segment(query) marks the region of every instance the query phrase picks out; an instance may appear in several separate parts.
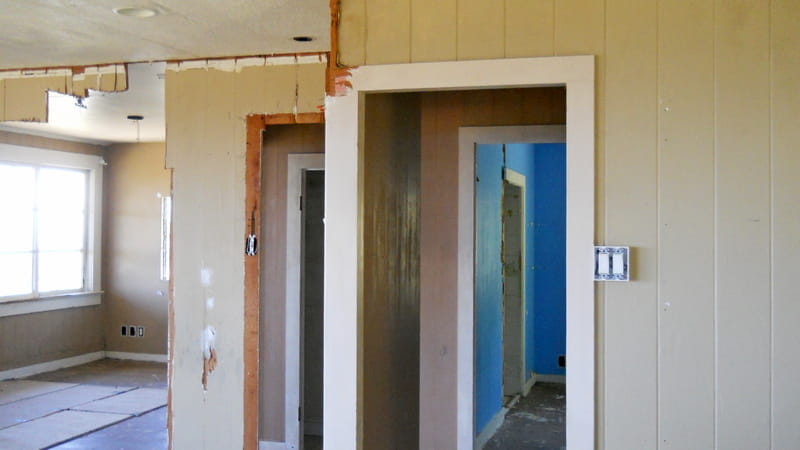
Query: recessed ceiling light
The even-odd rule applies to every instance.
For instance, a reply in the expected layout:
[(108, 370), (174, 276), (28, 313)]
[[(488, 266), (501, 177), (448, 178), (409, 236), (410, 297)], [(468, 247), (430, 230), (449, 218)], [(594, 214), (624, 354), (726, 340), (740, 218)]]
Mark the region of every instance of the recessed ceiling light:
[(157, 11), (151, 8), (141, 7), (122, 7), (120, 8), (114, 8), (113, 12), (119, 15), (130, 17), (139, 18), (148, 18), (157, 15)]
[(292, 38), (292, 39), (297, 42), (308, 42), (313, 41), (314, 38), (310, 36), (296, 36)]
[(144, 119), (145, 118), (141, 115), (129, 115), (128, 114), (127, 119), (135, 121), (140, 121)]

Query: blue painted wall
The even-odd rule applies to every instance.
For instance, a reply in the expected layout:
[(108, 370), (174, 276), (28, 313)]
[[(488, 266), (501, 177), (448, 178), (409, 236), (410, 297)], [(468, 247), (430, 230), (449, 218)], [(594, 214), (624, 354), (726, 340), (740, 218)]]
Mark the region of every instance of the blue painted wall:
[(521, 173), (526, 176), (526, 373), (533, 371), (544, 374), (565, 374), (564, 369), (558, 367), (558, 355), (565, 355), (566, 293), (565, 275), (566, 175), (565, 144), (507, 144), (504, 153), (502, 145), (478, 145), (476, 149), (476, 186), (475, 191), (476, 213), (475, 330), (476, 397), (475, 428), (477, 435), (502, 406), (502, 267), (501, 254), (502, 230), (501, 214), (503, 181), (502, 170), (504, 166)]
[(502, 236), (501, 213), (503, 152), (502, 145), (478, 145), (476, 151), (475, 205), (476, 209), (475, 231), (476, 235), (475, 248), (476, 263), (475, 276), (475, 362), (476, 366), (475, 381), (476, 406), (475, 411), (475, 429), (477, 435), (502, 406), (502, 269), (500, 248)]

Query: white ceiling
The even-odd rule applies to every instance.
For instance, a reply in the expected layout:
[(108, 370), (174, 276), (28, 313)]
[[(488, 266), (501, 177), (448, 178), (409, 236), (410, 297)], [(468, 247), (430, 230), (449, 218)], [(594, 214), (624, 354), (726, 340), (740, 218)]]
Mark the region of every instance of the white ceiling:
[[(10, 69), (83, 65), (123, 62), (139, 62), (226, 56), (240, 56), (284, 53), (328, 51), (330, 47), (329, 27), (330, 19), (328, 0), (162, 0), (158, 2), (147, 0), (0, 0), (0, 69)], [(150, 7), (159, 13), (153, 17), (140, 19), (116, 15), (112, 9), (131, 6)], [(314, 37), (312, 42), (295, 42), (292, 37), (301, 35)]]
[[(144, 142), (163, 142), (165, 138), (164, 87), (163, 76), (166, 64), (160, 63), (141, 63), (128, 65), (128, 91), (113, 93), (91, 91), (88, 97), (83, 100), (84, 107), (78, 106), (76, 97), (53, 92), (48, 93), (48, 123), (16, 122), (3, 122), (0, 129), (8, 131), (84, 141), (103, 145), (116, 142)], [(145, 117), (138, 124), (134, 121), (127, 119), (127, 115), (140, 115)]]
[[(164, 64), (147, 61), (328, 51), (330, 47), (329, 27), (330, 19), (328, 0), (106, 0), (0, 0), (0, 69), (40, 68), (127, 62), (146, 62), (128, 65), (128, 91), (120, 93), (92, 92), (84, 102), (85, 108), (77, 107), (75, 98), (56, 93), (49, 93), (48, 124), (5, 122), (0, 125), (3, 130), (78, 140), (102, 144), (137, 141), (136, 124), (125, 117), (131, 113), (145, 116), (139, 124), (139, 141), (164, 141), (164, 83), (156, 75), (164, 72)], [(113, 9), (124, 7), (146, 7), (158, 11), (154, 17), (138, 19), (114, 14)], [(314, 39), (310, 42), (295, 42), (293, 36), (308, 36)]]

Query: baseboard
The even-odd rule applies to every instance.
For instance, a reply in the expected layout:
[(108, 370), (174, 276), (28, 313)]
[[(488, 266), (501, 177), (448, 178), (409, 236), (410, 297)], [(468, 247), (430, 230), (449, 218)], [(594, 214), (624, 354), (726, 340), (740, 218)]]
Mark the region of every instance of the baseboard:
[(284, 442), (266, 441), (259, 441), (259, 450), (286, 450), (286, 445)]
[(522, 396), (526, 398), (533, 386), (537, 381), (537, 374), (533, 372), (532, 372), (530, 377), (526, 382), (523, 387), (523, 391)]
[(502, 407), (485, 426), (479, 435), (475, 438), (475, 450), (481, 450), (494, 435), (501, 426), (509, 409), (505, 407)]
[(160, 362), (165, 363), (169, 360), (166, 354), (159, 354), (137, 353), (127, 352), (105, 351), (105, 357), (113, 359), (133, 360), (140, 361), (145, 361)]
[(564, 375), (535, 374), (536, 382), (558, 383), (561, 384), (566, 384), (566, 376)]
[(18, 378), (22, 378), (42, 373), (79, 365), (88, 363), (97, 360), (102, 359), (106, 356), (104, 351), (97, 351), (76, 356), (37, 364), (1, 371), (0, 372), (0, 380)]

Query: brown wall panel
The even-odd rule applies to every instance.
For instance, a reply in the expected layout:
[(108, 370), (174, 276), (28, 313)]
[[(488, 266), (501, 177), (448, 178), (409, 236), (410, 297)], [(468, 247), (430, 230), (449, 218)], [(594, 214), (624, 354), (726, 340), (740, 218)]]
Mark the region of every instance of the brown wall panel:
[(367, 96), (363, 174), (364, 190), (362, 218), (363, 230), (362, 281), (363, 335), (362, 350), (363, 384), (362, 388), (363, 426), (363, 449), (412, 449), (418, 447), (419, 413), (419, 390), (420, 222), (419, 218), (420, 198), (420, 111), (418, 94), (377, 94)]

